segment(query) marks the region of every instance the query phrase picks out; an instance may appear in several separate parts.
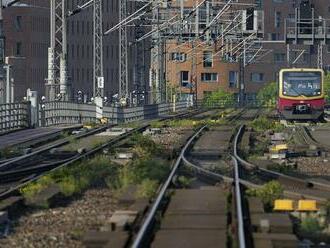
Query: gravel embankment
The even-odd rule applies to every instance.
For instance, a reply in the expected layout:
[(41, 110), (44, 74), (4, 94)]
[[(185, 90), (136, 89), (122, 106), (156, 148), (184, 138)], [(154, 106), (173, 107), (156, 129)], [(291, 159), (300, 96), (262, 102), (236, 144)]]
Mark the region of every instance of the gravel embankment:
[(117, 206), (116, 198), (111, 190), (107, 189), (90, 189), (84, 193), (80, 199), (74, 200), (66, 206), (31, 212), (22, 217), (15, 223), (13, 223), (13, 229), (11, 235), (4, 239), (0, 239), (0, 247), (3, 248), (40, 248), (60, 248), (74, 248), (83, 246), (80, 238), (88, 229), (98, 229), (106, 224), (106, 221), (109, 220)]

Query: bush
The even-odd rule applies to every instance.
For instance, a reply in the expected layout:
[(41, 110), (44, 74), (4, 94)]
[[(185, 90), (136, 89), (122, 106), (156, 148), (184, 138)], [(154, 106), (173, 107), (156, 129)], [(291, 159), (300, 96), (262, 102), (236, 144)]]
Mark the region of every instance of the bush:
[[(41, 191), (45, 188), (52, 184), (58, 184), (61, 190), (64, 195), (69, 196), (83, 191), (89, 187), (94, 186), (101, 186), (106, 185), (115, 187), (116, 183), (118, 174), (118, 167), (112, 163), (108, 157), (101, 155), (102, 156), (97, 156), (90, 160), (81, 162), (81, 163), (60, 169), (47, 175), (42, 177), (35, 182), (31, 183), (24, 187), (20, 191), (24, 197), (28, 198), (32, 197)], [(112, 182), (111, 184), (108, 182)]]
[(178, 178), (178, 182), (181, 187), (184, 188), (188, 188), (191, 184), (193, 180), (193, 179), (185, 177), (186, 176), (179, 176)]
[(306, 217), (308, 218), (303, 219), (300, 225), (300, 230), (303, 232), (310, 234), (315, 234), (322, 231), (322, 227), (320, 225), (318, 221), (318, 219), (310, 217)]
[(152, 137), (148, 135), (144, 135), (137, 133), (131, 137), (131, 141), (134, 147), (135, 148), (133, 148), (136, 153), (137, 156), (141, 158), (145, 157), (149, 157), (152, 155), (156, 155), (161, 153), (162, 147), (161, 145), (155, 143), (151, 138)]
[(208, 107), (232, 107), (236, 104), (235, 99), (235, 97), (233, 93), (227, 92), (222, 89), (218, 89), (220, 90), (213, 92), (209, 95), (205, 97), (203, 102), (203, 106)]
[(284, 128), (284, 126), (278, 122), (271, 120), (270, 120), (263, 116), (261, 116), (251, 122), (251, 127), (252, 125), (253, 129), (259, 132), (262, 132), (268, 130), (273, 130), (277, 132), (279, 132), (283, 130)]
[(280, 183), (276, 181), (271, 181), (267, 183), (261, 188), (259, 189), (251, 189), (247, 190), (247, 195), (250, 196), (255, 196), (261, 199), (266, 209), (270, 210), (273, 208), (274, 200), (282, 198), (284, 190)]
[(26, 198), (28, 199), (32, 198), (37, 194), (39, 193), (44, 189), (52, 184), (56, 184), (55, 183), (53, 179), (50, 175), (46, 175), (46, 176), (41, 177), (38, 181), (30, 183), (19, 190), (22, 195)]
[(257, 95), (257, 100), (263, 105), (261, 106), (270, 107), (275, 107), (276, 103), (276, 100), (278, 96), (278, 87), (276, 82), (272, 82), (268, 84), (260, 90), (259, 91)]
[(158, 182), (155, 180), (147, 179), (145, 180), (144, 180), (138, 185), (137, 196), (143, 198), (150, 198), (155, 196), (158, 188), (159, 186)]
[(76, 181), (74, 177), (67, 177), (63, 179), (59, 184), (61, 191), (65, 196), (70, 196), (77, 192), (77, 186)]

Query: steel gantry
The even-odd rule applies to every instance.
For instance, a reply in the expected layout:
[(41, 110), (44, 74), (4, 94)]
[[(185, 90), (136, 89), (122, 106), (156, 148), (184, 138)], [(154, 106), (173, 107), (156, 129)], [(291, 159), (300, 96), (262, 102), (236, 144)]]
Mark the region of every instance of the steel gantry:
[(66, 19), (67, 15), (66, 8), (66, 0), (50, 0), (50, 46), (48, 50), (48, 76), (46, 84), (46, 97), (49, 101), (60, 100), (69, 100), (70, 95), (68, 82), (67, 61), (67, 40)]
[[(127, 26), (126, 24), (122, 24), (119, 28), (119, 98), (122, 105), (126, 105), (129, 97), (128, 86), (128, 53), (127, 30)], [(119, 3), (119, 22), (121, 23), (126, 18), (127, 14), (127, 0), (120, 0)]]
[(93, 40), (94, 53), (93, 58), (93, 68), (94, 66), (93, 73), (93, 87), (94, 97), (104, 97), (104, 92), (103, 57), (103, 26), (102, 24), (103, 20), (102, 9), (102, 0), (94, 0), (93, 7), (93, 19), (94, 23)]

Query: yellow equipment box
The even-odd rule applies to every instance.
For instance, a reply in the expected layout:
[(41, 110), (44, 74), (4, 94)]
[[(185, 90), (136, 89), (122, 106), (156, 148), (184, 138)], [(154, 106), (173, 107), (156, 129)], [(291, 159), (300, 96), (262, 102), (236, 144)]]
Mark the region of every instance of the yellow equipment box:
[(299, 200), (298, 203), (298, 209), (296, 210), (301, 211), (318, 211), (317, 204), (315, 200)]
[(293, 211), (294, 209), (293, 205), (293, 201), (291, 200), (285, 199), (281, 199), (279, 200), (275, 200), (274, 205), (274, 210), (277, 211)]

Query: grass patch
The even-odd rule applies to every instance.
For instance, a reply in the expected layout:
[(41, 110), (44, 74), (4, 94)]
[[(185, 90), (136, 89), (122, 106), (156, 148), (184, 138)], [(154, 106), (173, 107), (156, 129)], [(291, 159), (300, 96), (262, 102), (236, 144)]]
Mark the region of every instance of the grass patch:
[(283, 125), (276, 121), (267, 119), (266, 117), (262, 116), (259, 117), (251, 122), (250, 125), (255, 131), (262, 132), (269, 130), (272, 130), (276, 132), (280, 132), (284, 130), (285, 127)]
[(118, 172), (118, 166), (113, 164), (107, 156), (101, 155), (102, 156), (97, 156), (92, 159), (80, 163), (72, 166), (63, 168), (42, 177), (35, 182), (31, 183), (24, 187), (19, 190), (25, 198), (31, 198), (40, 192), (45, 188), (54, 183), (58, 184), (63, 194), (67, 196), (70, 196), (76, 193), (80, 193), (89, 187), (95, 186), (99, 186), (108, 185), (109, 181), (113, 182), (113, 186), (116, 181), (111, 179), (116, 179)]
[(21, 154), (19, 150), (16, 148), (7, 147), (0, 150), (0, 159), (9, 158), (17, 156)]

